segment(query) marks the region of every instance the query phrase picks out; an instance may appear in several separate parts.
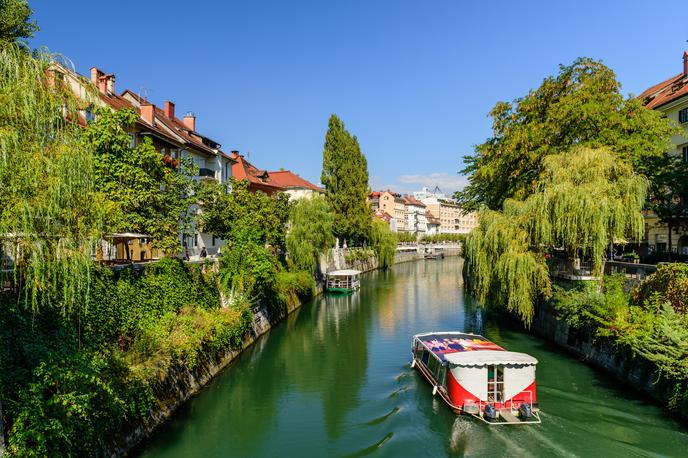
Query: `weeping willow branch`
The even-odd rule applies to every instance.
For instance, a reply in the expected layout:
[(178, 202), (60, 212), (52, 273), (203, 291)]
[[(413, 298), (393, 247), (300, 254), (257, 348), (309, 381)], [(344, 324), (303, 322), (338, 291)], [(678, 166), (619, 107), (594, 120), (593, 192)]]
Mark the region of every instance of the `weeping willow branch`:
[(481, 303), (499, 304), (519, 316), (526, 325), (530, 325), (534, 312), (534, 304), (539, 295), (550, 296), (551, 283), (544, 255), (555, 250), (563, 250), (570, 258), (585, 257), (591, 259), (595, 273), (601, 273), (605, 247), (613, 240), (626, 237), (642, 238), (644, 226), (641, 212), (647, 187), (645, 179), (604, 149), (577, 148), (567, 153), (547, 157), (535, 193), (523, 201), (507, 200), (501, 212), (486, 210), (481, 213), (480, 226), (470, 233), (465, 243), (466, 271), (469, 286)]
[(33, 306), (57, 302), (66, 307), (72, 306), (78, 299), (87, 297), (90, 278), (90, 257), (100, 236), (104, 215), (99, 204), (103, 199), (94, 192), (92, 155), (79, 145), (80, 128), (76, 122), (81, 103), (50, 67), (55, 56), (41, 51), (32, 56), (15, 46), (0, 48), (0, 238), (6, 254), (13, 258), (13, 280), (21, 286), (25, 299)]

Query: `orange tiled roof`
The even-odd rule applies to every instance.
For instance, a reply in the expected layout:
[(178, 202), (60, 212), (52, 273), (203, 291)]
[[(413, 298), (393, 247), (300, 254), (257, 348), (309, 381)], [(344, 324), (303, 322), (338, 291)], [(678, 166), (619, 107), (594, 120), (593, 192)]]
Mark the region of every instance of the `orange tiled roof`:
[(426, 207), (426, 205), (415, 198), (414, 196), (410, 195), (404, 195), (403, 197), (405, 205), (411, 205), (423, 207)]
[[(666, 104), (688, 95), (688, 71), (685, 71), (649, 88), (638, 96), (648, 108), (655, 109)], [(684, 52), (684, 63), (688, 58), (688, 52)]]
[(252, 184), (260, 188), (264, 187), (271, 191), (280, 191), (285, 189), (274, 181), (266, 170), (261, 170), (257, 168), (236, 151), (233, 151), (230, 157), (235, 161), (232, 167), (232, 176), (239, 180), (247, 180)]
[(321, 193), (325, 190), (302, 178), (288, 170), (276, 171), (268, 172), (270, 178), (273, 183), (285, 189), (306, 188)]

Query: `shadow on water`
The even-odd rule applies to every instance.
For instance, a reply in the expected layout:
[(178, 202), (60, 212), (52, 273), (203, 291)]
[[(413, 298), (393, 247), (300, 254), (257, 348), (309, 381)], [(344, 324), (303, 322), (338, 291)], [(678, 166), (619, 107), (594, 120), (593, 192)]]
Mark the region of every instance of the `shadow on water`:
[[(140, 453), (144, 457), (349, 456), (681, 456), (688, 446), (688, 436), (665, 412), (642, 396), (589, 367), (549, 343), (529, 335), (505, 321), (485, 316), (463, 292), (460, 286), (461, 260), (449, 257), (443, 261), (421, 261), (397, 265), (392, 269), (364, 275), (360, 292), (347, 296), (325, 296), (305, 305), (240, 356), (201, 393), (177, 413)], [(456, 329), (482, 333), (510, 350), (526, 352), (538, 358), (538, 396), (543, 412), (542, 426), (494, 427), (451, 413), (417, 372), (409, 367), (411, 336), (420, 332)]]

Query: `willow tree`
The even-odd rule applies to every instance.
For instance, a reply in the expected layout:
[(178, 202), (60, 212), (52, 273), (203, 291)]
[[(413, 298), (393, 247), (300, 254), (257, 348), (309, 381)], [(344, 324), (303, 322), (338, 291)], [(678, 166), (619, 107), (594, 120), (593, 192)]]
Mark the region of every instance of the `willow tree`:
[(504, 304), (507, 309), (519, 315), (526, 324), (530, 324), (534, 310), (534, 304), (538, 295), (549, 296), (551, 284), (544, 256), (556, 250), (563, 250), (569, 258), (587, 257), (592, 261), (594, 273), (601, 274), (605, 247), (613, 240), (626, 237), (641, 238), (644, 228), (642, 212), (647, 186), (647, 180), (633, 171), (632, 167), (606, 149), (593, 149), (578, 147), (566, 153), (547, 157), (544, 162), (544, 169), (535, 191), (523, 201), (506, 200), (502, 211), (484, 210), (481, 214), (480, 226), (468, 235), (465, 246), (466, 272), (471, 289), (482, 303)]
[(288, 261), (298, 269), (311, 272), (315, 272), (320, 254), (324, 253), (336, 243), (333, 233), (334, 216), (326, 200), (323, 196), (318, 195), (311, 198), (298, 200), (290, 207), (289, 229), (286, 236), (286, 246), (289, 254)]
[(43, 52), (35, 52), (33, 57), (14, 44), (0, 47), (0, 169), (0, 241), (5, 259), (11, 259), (15, 283), (28, 302), (33, 305), (56, 303), (69, 307), (88, 294), (91, 255), (100, 236), (106, 209), (103, 197), (95, 192), (92, 155), (79, 142), (80, 128), (75, 121), (78, 117), (79, 102), (51, 68), (51, 62), (57, 57)]

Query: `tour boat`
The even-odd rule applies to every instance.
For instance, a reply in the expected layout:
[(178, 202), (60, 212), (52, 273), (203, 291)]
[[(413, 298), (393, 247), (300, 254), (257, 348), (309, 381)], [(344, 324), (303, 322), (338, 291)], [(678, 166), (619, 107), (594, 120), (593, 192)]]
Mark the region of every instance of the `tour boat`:
[(536, 385), (535, 372), (537, 361), (533, 356), (522, 353), (508, 351), (479, 335), (459, 332), (433, 332), (414, 335), (412, 346), (413, 360), (411, 364), (433, 385), (433, 395), (439, 395), (454, 412), (470, 415), (492, 425), (540, 423), (539, 409), (536, 397)]
[(350, 269), (346, 270), (340, 270), (328, 272), (326, 275), (326, 287), (327, 291), (348, 293), (357, 290), (360, 286), (360, 276), (361, 272), (357, 270)]

